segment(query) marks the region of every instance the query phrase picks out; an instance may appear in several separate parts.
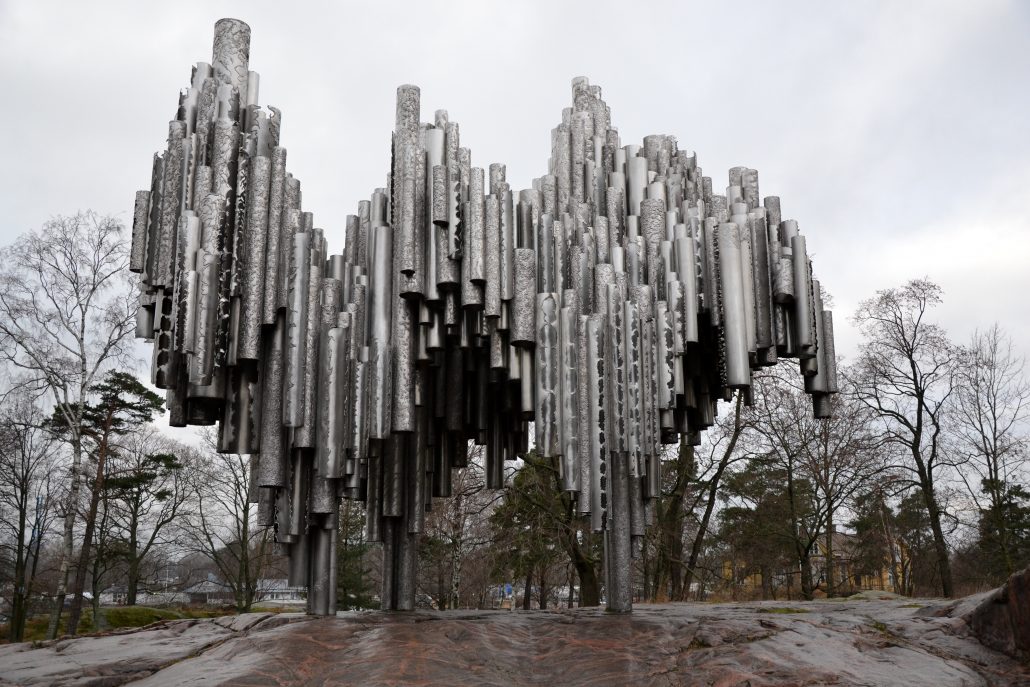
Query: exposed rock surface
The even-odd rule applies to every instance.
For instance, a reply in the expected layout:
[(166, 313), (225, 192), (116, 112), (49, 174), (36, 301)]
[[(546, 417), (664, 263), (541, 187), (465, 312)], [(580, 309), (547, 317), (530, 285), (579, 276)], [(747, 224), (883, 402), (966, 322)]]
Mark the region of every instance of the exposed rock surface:
[(1030, 661), (1030, 567), (1011, 576), (1005, 585), (987, 594), (983, 600), (971, 611), (967, 614), (966, 619), (974, 633), (985, 645), (1025, 661)]
[(717, 685), (977, 685), (1030, 685), (1030, 666), (985, 647), (972, 636), (967, 619), (975, 603), (894, 600), (638, 605), (632, 615), (608, 615), (599, 610), (508, 612), (347, 613), (333, 618), (256, 614), (212, 621), (168, 621), (132, 633), (57, 641), (36, 649), (23, 644), (0, 648), (0, 685), (418, 685)]

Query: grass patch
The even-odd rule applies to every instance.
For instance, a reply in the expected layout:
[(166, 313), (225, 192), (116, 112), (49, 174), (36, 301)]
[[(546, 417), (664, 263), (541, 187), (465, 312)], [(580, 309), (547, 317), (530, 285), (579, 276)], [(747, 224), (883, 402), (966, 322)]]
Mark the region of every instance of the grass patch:
[(894, 633), (890, 630), (886, 624), (880, 621), (874, 620), (870, 620), (870, 626), (882, 635), (886, 637), (891, 638), (895, 637)]
[[(81, 636), (101, 631), (141, 627), (161, 620), (210, 618), (235, 614), (235, 609), (230, 607), (223, 608), (187, 607), (163, 608), (140, 606), (105, 606), (100, 609), (99, 623), (95, 626), (91, 606), (85, 606), (82, 611), (77, 634)], [(30, 642), (45, 640), (49, 622), (49, 614), (38, 614), (27, 619), (23, 641)], [(8, 628), (6, 624), (0, 624), (0, 644), (7, 642)], [(59, 635), (64, 635), (67, 619), (67, 610), (62, 614)]]
[(153, 623), (161, 620), (178, 619), (185, 617), (183, 613), (170, 609), (163, 609), (141, 606), (125, 606), (101, 609), (106, 618), (108, 627), (114, 629), (139, 627)]
[(923, 608), (924, 606), (923, 604), (915, 603), (911, 603), (909, 604), (905, 604), (899, 607), (902, 608)]
[(256, 605), (251, 608), (250, 612), (255, 613), (270, 613), (275, 614), (297, 612), (304, 612), (306, 607), (303, 605), (299, 605), (290, 607), (277, 605), (273, 606), (262, 606)]
[(758, 613), (779, 614), (793, 614), (808, 613), (807, 609), (792, 607), (762, 607), (757, 610)]

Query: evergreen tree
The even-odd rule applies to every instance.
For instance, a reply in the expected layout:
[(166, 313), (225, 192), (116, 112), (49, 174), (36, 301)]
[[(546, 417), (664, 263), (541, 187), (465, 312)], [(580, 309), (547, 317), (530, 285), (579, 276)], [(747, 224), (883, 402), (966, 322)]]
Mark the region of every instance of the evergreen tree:
[(376, 606), (366, 556), (370, 548), (364, 537), (365, 514), (363, 504), (346, 498), (341, 504), (339, 530), (337, 541), (337, 608), (343, 610), (372, 608)]
[[(120, 439), (152, 420), (154, 414), (163, 411), (163, 400), (131, 374), (112, 370), (98, 383), (88, 389), (97, 402), (85, 403), (82, 410), (81, 439), (94, 469), (94, 478), (88, 509), (84, 519), (85, 529), (74, 580), (74, 595), (69, 611), (66, 634), (75, 635), (81, 614), (84, 588), (89, 568), (100, 502), (104, 495), (109, 461), (124, 449)], [(51, 424), (55, 431), (64, 432), (66, 426), (61, 408), (56, 408)]]

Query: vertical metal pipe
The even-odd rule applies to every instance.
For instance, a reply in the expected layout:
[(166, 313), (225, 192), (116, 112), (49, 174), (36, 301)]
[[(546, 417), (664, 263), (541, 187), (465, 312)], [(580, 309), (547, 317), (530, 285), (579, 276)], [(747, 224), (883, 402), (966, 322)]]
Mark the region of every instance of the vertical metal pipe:
[(286, 186), (286, 149), (279, 147), (273, 148), (268, 195), (267, 232), (265, 258), (265, 273), (264, 292), (262, 302), (262, 324), (274, 324), (278, 301), (279, 284), (285, 279), (280, 273), (283, 247), (282, 243)]
[(796, 342), (799, 357), (805, 358), (814, 357), (815, 338), (810, 265), (807, 254), (805, 236), (797, 235), (791, 238), (793, 269), (794, 297), (794, 307)]
[(310, 235), (306, 232), (298, 232), (293, 237), (293, 248), (290, 254), (291, 259), (288, 276), (289, 282), (285, 352), (283, 395), (283, 424), (288, 427), (300, 427), (303, 423), (304, 410), (303, 403), (305, 345), (308, 316), (310, 264)]
[(266, 332), (262, 356), (263, 360), (261, 404), (261, 424), (260, 450), (262, 457), (260, 464), (261, 471), (258, 477), (258, 486), (267, 487), (286, 487), (287, 481), (286, 448), (283, 441), (283, 419), (282, 400), (285, 315), (281, 313), (277, 318), (275, 326)]
[(368, 386), (369, 438), (387, 439), (390, 431), (390, 402), (392, 398), (390, 339), (393, 300), (392, 295), (392, 232), (388, 226), (381, 225), (374, 228), (373, 251), (373, 269), (370, 287), (370, 303), (368, 316), (369, 338), (369, 371)]
[(530, 248), (515, 248), (514, 253), (514, 289), (511, 310), (511, 322), (510, 343), (514, 346), (531, 347), (535, 344), (536, 334), (536, 284), (537, 280), (535, 251)]
[(605, 529), (608, 506), (608, 478), (607, 470), (608, 454), (608, 436), (607, 419), (605, 410), (607, 406), (605, 356), (607, 339), (605, 330), (604, 315), (594, 314), (587, 317), (586, 325), (589, 411), (588, 421), (590, 442), (591, 526), (595, 532)]
[(559, 424), (561, 436), (561, 474), (563, 489), (567, 491), (578, 492), (580, 488), (578, 425), (579, 395), (577, 344), (577, 329), (578, 319), (574, 305), (566, 305), (559, 310), (561, 318), (559, 332), (561, 383), (560, 390), (560, 420)]
[(499, 318), (501, 313), (501, 285), (500, 218), (500, 202), (496, 196), (491, 195), (485, 199), (485, 257), (484, 261), (486, 282), (485, 287), (484, 315), (488, 318)]
[(750, 385), (750, 372), (748, 358), (746, 320), (743, 280), (741, 274), (741, 246), (739, 229), (735, 223), (721, 223), (717, 233), (719, 273), (723, 307), (722, 317), (726, 372), (726, 386), (730, 388), (743, 388)]

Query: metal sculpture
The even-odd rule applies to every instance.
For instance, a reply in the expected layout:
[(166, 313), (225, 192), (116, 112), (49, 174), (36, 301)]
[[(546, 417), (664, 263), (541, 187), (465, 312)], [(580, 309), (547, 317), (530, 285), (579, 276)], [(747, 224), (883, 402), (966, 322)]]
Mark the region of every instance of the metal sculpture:
[(782, 219), (779, 197), (760, 198), (757, 171), (742, 166), (731, 169), (725, 195), (714, 193), (693, 152), (679, 149), (673, 136), (647, 135), (641, 145), (622, 145), (599, 89), (582, 77), (572, 81), (573, 104), (553, 131), (549, 170), (526, 190), (512, 191), (501, 164), (475, 168), (447, 111), (436, 111), (434, 123), (421, 123), (419, 88), (399, 87), (388, 180), (346, 220), (344, 254), (328, 255), (324, 233), (302, 207), (301, 183), (286, 170), (286, 150), (279, 145), (280, 112), (258, 106), (258, 75), (249, 69), (250, 28), (240, 20), (224, 19), (216, 23), (212, 63), (198, 63), (169, 128), (167, 149), (154, 157), (151, 187), (135, 196), (131, 269), (142, 276), (137, 335), (154, 342), (152, 382), (166, 391), (172, 426), (219, 424), (219, 450), (251, 455), (251, 499), (290, 557), (290, 583), (309, 587), (309, 613), (335, 613), (335, 554), (339, 498), (365, 502), (368, 540), (383, 542), (383, 609), (413, 609), (418, 536), (433, 498), (450, 495), (452, 470), (466, 466), (470, 441), (484, 447), (487, 487), (503, 487), (504, 465), (530, 449), (558, 464), (564, 489), (574, 494), (579, 513), (604, 534), (608, 609), (631, 609), (631, 559), (638, 553), (660, 486), (660, 446), (685, 440), (694, 444), (735, 390), (749, 400), (754, 369), (797, 358), (817, 417), (829, 416), (829, 396), (837, 391), (831, 312), (825, 312), (797, 222)]

